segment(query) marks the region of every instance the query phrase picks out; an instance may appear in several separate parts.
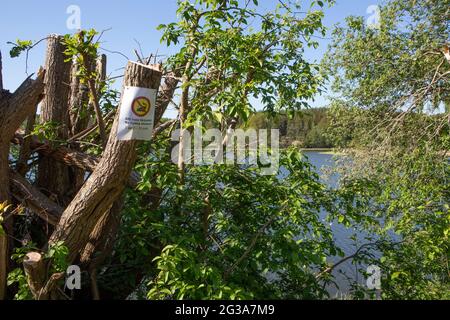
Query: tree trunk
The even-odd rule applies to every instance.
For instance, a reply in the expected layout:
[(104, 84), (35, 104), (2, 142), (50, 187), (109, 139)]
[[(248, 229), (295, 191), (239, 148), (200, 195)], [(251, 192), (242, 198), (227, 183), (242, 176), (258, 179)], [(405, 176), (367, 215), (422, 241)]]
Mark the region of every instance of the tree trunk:
[(98, 222), (90, 236), (89, 242), (88, 243), (81, 254), (80, 262), (84, 266), (86, 266), (91, 277), (91, 293), (94, 300), (101, 300), (101, 294), (97, 282), (97, 272), (106, 259), (112, 254), (117, 235), (120, 227), (121, 215), (124, 203), (123, 197), (120, 197), (113, 205), (110, 211), (105, 213), (103, 217)]
[[(77, 74), (79, 67), (77, 63), (74, 63), (72, 67), (71, 82), (71, 91), (69, 105), (71, 127), (70, 125), (71, 139), (77, 136), (84, 133), (88, 127), (91, 119), (90, 114), (91, 111), (94, 107), (90, 105), (89, 92), (87, 86), (81, 85), (79, 76)], [(101, 86), (106, 82), (107, 63), (107, 59), (106, 55), (101, 55), (98, 59), (95, 67), (98, 77), (98, 83), (101, 83), (97, 88), (97, 92), (99, 92)], [(71, 168), (72, 178), (73, 194), (77, 193), (84, 183), (86, 170), (75, 168)], [(88, 61), (89, 72), (94, 72), (94, 63)], [(77, 151), (81, 151), (79, 144), (72, 144), (73, 149)]]
[(64, 209), (52, 201), (42, 193), (34, 186), (29, 183), (22, 175), (10, 169), (10, 187), (13, 198), (17, 201), (33, 211), (38, 216), (51, 225), (56, 225), (59, 221)]
[(174, 73), (169, 73), (165, 78), (163, 83), (160, 88), (157, 101), (157, 106), (155, 116), (155, 124), (159, 123), (172, 100), (179, 83), (178, 77), (176, 78)]
[(180, 182), (180, 186), (184, 186), (185, 182), (185, 140), (186, 136), (185, 135), (186, 131), (185, 124), (187, 119), (189, 102), (189, 85), (188, 78), (185, 74), (183, 77), (183, 90), (182, 90), (180, 106), (179, 113), (180, 131), (178, 155), (178, 166)]
[[(33, 112), (35, 107), (42, 98), (44, 87), (44, 82), (45, 72), (41, 70), (38, 75), (36, 80), (27, 79), (13, 94), (4, 91), (0, 91), (0, 203), (10, 200), (9, 191), (9, 153), (10, 141), (14, 136), (15, 132), (26, 118)], [(9, 262), (8, 235), (0, 235), (0, 300), (5, 299), (6, 295), (6, 280)], [(2, 224), (7, 234), (11, 232), (12, 220), (8, 219)]]
[(99, 93), (101, 86), (105, 85), (107, 74), (107, 56), (104, 54), (103, 54), (99, 56), (96, 63), (96, 72), (98, 77), (98, 81), (99, 85), (97, 86), (97, 90)]
[[(46, 95), (41, 108), (41, 123), (52, 122), (58, 124), (57, 139), (63, 141), (68, 139), (69, 134), (69, 113), (68, 109), (70, 89), (70, 75), (71, 63), (64, 61), (68, 58), (64, 53), (65, 47), (62, 43), (62, 36), (52, 35), (48, 39), (46, 62), (47, 75), (46, 76)], [(37, 181), (38, 187), (50, 196), (55, 197), (58, 203), (62, 205), (67, 204), (71, 199), (69, 193), (71, 189), (70, 174), (69, 168), (63, 164), (57, 163), (46, 157), (42, 157), (39, 162)]]
[[(48, 143), (44, 143), (37, 140), (34, 136), (30, 143), (30, 148), (41, 155), (50, 158), (54, 161), (56, 161), (72, 167), (78, 168), (84, 171), (93, 172), (96, 168), (100, 161), (99, 157), (70, 149), (65, 147), (60, 147), (54, 148)], [(131, 188), (135, 188), (141, 179), (138, 173), (133, 171), (130, 175), (128, 182), (128, 184)], [(12, 142), (16, 144), (24, 144), (24, 136), (20, 133), (16, 133)]]
[[(3, 229), (6, 234), (1, 234), (0, 235), (0, 300), (4, 300), (6, 297), (6, 291), (7, 275), (9, 264), (9, 259), (8, 240), (7, 233), (10, 232), (10, 226), (8, 221), (4, 221), (3, 225)], [(7, 170), (9, 149), (2, 145), (0, 148), (0, 203), (3, 203), (5, 201), (9, 201), (9, 193), (7, 187), (9, 184), (7, 181), (8, 175), (4, 172)]]
[(36, 106), (33, 114), (28, 117), (27, 123), (25, 131), (25, 137), (21, 146), (19, 156), (17, 161), (16, 168), (17, 172), (24, 177), (25, 177), (29, 170), (29, 166), (28, 162), (32, 153), (31, 146), (31, 142), (33, 138), (31, 135), (31, 133), (35, 125), (36, 120), (37, 106)]
[[(104, 214), (97, 223), (89, 238), (89, 240), (81, 255), (80, 261), (83, 265), (87, 265), (93, 262), (93, 265), (89, 268), (97, 268), (110, 253), (113, 249), (111, 245), (115, 240), (116, 234), (120, 225), (121, 213), (124, 203), (123, 198), (119, 198), (113, 205), (110, 211)], [(94, 257), (95, 253), (100, 254)]]
[(46, 276), (46, 270), (45, 265), (46, 264), (42, 263), (43, 259), (42, 255), (35, 252), (31, 252), (26, 255), (23, 264), (25, 273), (27, 276), (27, 281), (30, 289), (34, 297), (39, 298), (41, 289), (41, 285), (44, 281)]
[[(100, 219), (90, 237), (89, 242), (84, 249), (81, 255), (80, 262), (84, 265), (88, 265), (89, 272), (96, 275), (96, 271), (104, 261), (112, 252), (119, 228), (121, 216), (121, 211), (124, 203), (123, 199), (118, 199), (114, 204), (111, 210)], [(154, 124), (159, 123), (168, 106), (172, 100), (179, 81), (173, 74), (169, 74), (164, 80), (159, 90), (156, 106)], [(156, 193), (152, 192), (143, 198), (148, 200), (148, 203), (152, 203), (153, 210), (156, 210), (159, 205), (159, 201), (155, 197), (160, 198), (162, 191), (158, 189)], [(101, 75), (100, 81), (106, 80), (106, 71), (104, 67), (106, 64), (106, 57), (101, 57), (97, 64), (97, 74)], [(169, 121), (154, 129), (153, 134), (153, 138), (170, 126), (174, 124), (174, 121)], [(130, 175), (129, 187), (135, 188), (140, 178), (136, 173)], [(91, 291), (97, 293), (94, 295), (98, 298), (100, 294), (94, 279), (92, 285), (96, 289)]]
[[(117, 135), (119, 116), (119, 111), (115, 119), (108, 143), (101, 160), (96, 169), (64, 212), (61, 219), (49, 241), (49, 245), (62, 241), (69, 249), (68, 262), (73, 262), (88, 242), (91, 234), (100, 218), (110, 209), (115, 201), (121, 196), (131, 172), (136, 158), (137, 141), (117, 141)], [(124, 86), (133, 86), (158, 89), (161, 80), (162, 74), (160, 65), (154, 66), (147, 66), (130, 62), (125, 73)]]
[(102, 55), (96, 62), (96, 66), (90, 63), (90, 58), (87, 54), (82, 54), (82, 59), (84, 63), (84, 66), (87, 70), (91, 67), (96, 69), (97, 74), (97, 78), (95, 78), (90, 75), (87, 78), (87, 84), (89, 89), (90, 95), (90, 105), (94, 110), (99, 130), (100, 138), (103, 147), (106, 146), (107, 141), (106, 128), (101, 109), (99, 101), (100, 99), (98, 80), (100, 80), (104, 73), (106, 77), (106, 56)]
[[(71, 137), (81, 132), (86, 129), (89, 123), (88, 109), (89, 105), (89, 92), (87, 86), (80, 83), (80, 79), (77, 75), (80, 68), (78, 64), (74, 63), (72, 67), (71, 76), (71, 90), (69, 102), (70, 123)], [(91, 69), (88, 71), (92, 71)]]

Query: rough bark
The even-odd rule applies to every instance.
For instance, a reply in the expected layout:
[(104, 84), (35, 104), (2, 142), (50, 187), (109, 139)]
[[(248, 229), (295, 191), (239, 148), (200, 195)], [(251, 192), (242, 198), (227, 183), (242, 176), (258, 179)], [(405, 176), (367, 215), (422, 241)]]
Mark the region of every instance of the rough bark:
[(98, 78), (98, 82), (101, 85), (97, 87), (97, 90), (99, 90), (101, 86), (105, 84), (106, 79), (107, 75), (107, 56), (104, 54), (103, 54), (98, 57), (96, 65), (96, 70)]
[(38, 73), (36, 80), (31, 79), (31, 76), (23, 82), (21, 86), (12, 94), (6, 93), (0, 94), (0, 113), (1, 129), (3, 134), (0, 137), (0, 141), (5, 144), (9, 145), (10, 141), (14, 136), (15, 133), (25, 119), (34, 111), (35, 105), (39, 103), (43, 97), (44, 91), (44, 86), (45, 70), (41, 69)]
[[(115, 240), (116, 234), (120, 224), (121, 212), (125, 201), (120, 197), (113, 205), (110, 212), (105, 213), (97, 223), (89, 238), (89, 240), (81, 255), (80, 262), (84, 265), (91, 264), (90, 269), (96, 269), (112, 251), (112, 245)], [(95, 253), (99, 254), (94, 257)]]
[[(124, 203), (123, 199), (116, 201), (111, 209), (111, 212), (106, 214), (100, 219), (90, 237), (89, 242), (84, 249), (80, 260), (83, 265), (88, 265), (89, 272), (94, 275), (94, 279), (92, 281), (92, 291), (97, 298), (100, 294), (98, 288), (96, 288), (95, 278), (96, 270), (100, 267), (107, 257), (111, 255), (120, 225), (121, 211)], [(155, 211), (159, 207), (162, 194), (162, 190), (158, 188), (152, 188), (149, 193), (148, 193), (142, 197), (142, 206), (151, 211)], [(157, 128), (154, 132), (154, 137), (160, 132), (174, 124), (176, 121), (168, 121)]]
[(16, 166), (16, 170), (20, 175), (25, 176), (29, 169), (28, 162), (32, 153), (31, 150), (31, 142), (33, 137), (30, 135), (34, 127), (36, 120), (37, 105), (33, 113), (33, 114), (28, 117), (27, 123), (25, 131), (25, 136), (23, 142), (21, 146), (19, 155)]
[[(97, 130), (98, 125), (93, 125), (89, 128), (91, 117), (89, 116), (90, 110), (94, 108), (91, 104), (89, 99), (88, 88), (80, 83), (80, 79), (77, 74), (79, 70), (79, 65), (75, 62), (72, 67), (71, 82), (71, 91), (69, 104), (71, 127), (70, 129), (71, 135), (69, 142), (81, 139)], [(91, 72), (95, 69), (98, 76), (97, 89), (97, 93), (106, 80), (106, 71), (107, 59), (106, 55), (101, 55), (97, 61), (95, 66), (93, 62), (88, 62), (89, 70)], [(72, 168), (72, 176), (73, 194), (76, 194), (85, 182), (85, 169)], [(72, 143), (71, 147), (76, 151), (81, 151), (80, 145)], [(104, 120), (106, 124), (108, 120), (108, 116)]]
[[(36, 81), (29, 78), (12, 94), (4, 91), (0, 91), (0, 202), (9, 201), (9, 162), (8, 162), (10, 142), (16, 131), (24, 120), (33, 112), (35, 107), (42, 98), (44, 87), (44, 81), (45, 73), (42, 69), (38, 75)], [(6, 292), (6, 278), (9, 261), (8, 244), (8, 237), (4, 235), (0, 237), (0, 300), (5, 298)], [(7, 233), (11, 231), (12, 222), (8, 219), (10, 221), (4, 221), (3, 225)]]
[[(62, 43), (62, 36), (51, 35), (48, 39), (46, 62), (46, 71), (47, 69), (45, 96), (41, 108), (41, 123), (53, 122), (58, 124), (57, 139), (63, 141), (67, 139), (69, 135), (69, 113), (68, 109), (70, 89), (70, 75), (71, 63), (64, 61), (68, 58), (64, 53), (65, 47)], [(57, 198), (57, 202), (64, 205), (70, 201), (71, 180), (70, 171), (68, 167), (61, 163), (57, 163), (46, 157), (42, 157), (39, 162), (37, 181), (37, 185), (46, 193), (50, 196)]]
[[(92, 77), (88, 77), (87, 82), (90, 94), (90, 105), (93, 107), (95, 114), (103, 147), (106, 145), (107, 141), (106, 129), (102, 114), (101, 109), (99, 102), (100, 98), (99, 92), (99, 88), (97, 85), (96, 78)], [(90, 65), (90, 58), (85, 54), (82, 55), (85, 69), (89, 69)], [(95, 69), (104, 68), (100, 65), (102, 64), (102, 60), (97, 64), (101, 66)], [(104, 70), (100, 70), (101, 73)], [(104, 57), (106, 56), (101, 56)], [(105, 61), (106, 63), (106, 58)]]
[[(93, 173), (83, 186), (64, 212), (49, 241), (49, 247), (62, 241), (69, 250), (68, 262), (72, 263), (86, 246), (92, 234), (100, 219), (111, 209), (113, 205), (121, 196), (132, 170), (137, 154), (137, 141), (118, 141), (117, 136), (119, 113), (117, 113), (107, 145), (101, 159)], [(124, 86), (135, 86), (158, 89), (162, 76), (161, 65), (147, 66), (130, 62), (127, 67), (124, 80)], [(42, 287), (46, 297), (53, 286), (52, 281), (53, 275)]]
[[(103, 214), (111, 209), (114, 202), (121, 196), (131, 172), (136, 158), (137, 141), (118, 141), (117, 136), (119, 113), (117, 114), (106, 149), (96, 169), (64, 212), (61, 219), (49, 241), (49, 245), (62, 241), (69, 249), (68, 261), (72, 263), (86, 245), (92, 232)], [(158, 89), (162, 75), (160, 66), (147, 66), (130, 62), (127, 67), (124, 82), (124, 86), (134, 86)]]
[(110, 211), (105, 214), (98, 222), (90, 236), (89, 242), (88, 243), (82, 252), (80, 261), (82, 265), (87, 268), (91, 279), (91, 293), (94, 300), (101, 300), (101, 292), (98, 286), (97, 279), (97, 272), (106, 259), (112, 254), (120, 225), (122, 211), (124, 203), (123, 196), (114, 203)]
[(34, 186), (32, 185), (20, 174), (11, 170), (10, 173), (10, 188), (11, 194), (17, 201), (33, 211), (37, 215), (45, 221), (52, 225), (56, 225), (58, 222), (64, 210), (64, 209), (52, 201), (42, 193)]
[[(69, 104), (70, 133), (70, 139), (84, 130), (88, 126), (89, 120), (87, 110), (89, 98), (87, 90), (83, 90), (84, 86), (81, 85), (79, 76), (77, 74), (79, 70), (79, 66), (75, 61), (72, 66), (71, 77), (71, 86)], [(72, 172), (72, 183), (74, 194), (82, 187), (85, 179), (85, 170), (73, 167), (71, 170)], [(74, 145), (72, 146), (75, 150), (79, 151), (79, 146)]]
[(74, 63), (72, 67), (71, 76), (71, 91), (70, 95), (69, 104), (70, 123), (71, 137), (86, 129), (89, 123), (88, 111), (89, 99), (88, 87), (80, 83), (80, 79), (77, 75), (80, 68), (78, 64)]
[[(6, 295), (6, 291), (7, 275), (9, 263), (9, 252), (8, 247), (9, 245), (7, 235), (0, 235), (0, 300), (5, 299)], [(0, 178), (0, 202), (9, 201), (9, 194), (7, 189), (7, 185), (3, 176), (5, 170), (3, 163), (8, 163), (8, 157), (3, 155), (9, 152), (9, 148), (1, 147), (0, 149), (0, 171), (1, 169)], [(10, 228), (6, 220), (3, 225), (3, 228), (6, 233), (8, 233)]]
[[(55, 148), (48, 143), (39, 142), (37, 138), (33, 138), (30, 143), (30, 147), (33, 152), (36, 152), (43, 156), (50, 158), (55, 161), (65, 164), (65, 165), (78, 168), (84, 171), (93, 172), (96, 168), (100, 161), (100, 158), (98, 157), (64, 147), (59, 147)], [(128, 184), (131, 188), (135, 188), (140, 181), (140, 177), (138, 173), (132, 172), (129, 177)], [(12, 142), (16, 144), (22, 144), (24, 140), (24, 134), (17, 132)]]
[(46, 277), (46, 272), (45, 263), (43, 263), (43, 259), (42, 255), (36, 252), (31, 252), (26, 255), (23, 263), (25, 274), (27, 275), (27, 279), (28, 285), (32, 293), (36, 300), (38, 300), (40, 296), (41, 289)]
[(171, 102), (175, 93), (175, 92), (178, 87), (179, 81), (173, 73), (169, 73), (165, 78), (160, 88), (157, 101), (157, 106), (155, 114), (155, 124), (160, 122), (168, 106)]
[[(119, 200), (113, 206), (111, 210), (111, 214), (107, 214), (100, 220), (92, 233), (88, 244), (81, 255), (81, 263), (88, 264), (92, 274), (96, 275), (96, 269), (102, 264), (105, 259), (112, 251), (119, 227), (120, 219), (120, 213), (123, 201)], [(159, 89), (156, 106), (154, 124), (159, 123), (172, 100), (179, 83), (178, 77), (177, 79), (172, 72), (165, 77)], [(161, 189), (155, 188), (150, 191), (143, 199), (152, 210), (156, 210), (159, 205), (161, 194)], [(153, 130), (153, 138), (168, 128), (175, 124), (175, 120), (165, 122)], [(129, 186), (135, 188), (140, 180), (138, 173), (132, 172), (129, 181)], [(99, 296), (98, 288), (96, 288), (95, 277), (92, 281), (92, 291), (94, 296)], [(97, 73), (101, 74), (100, 69), (98, 65)]]

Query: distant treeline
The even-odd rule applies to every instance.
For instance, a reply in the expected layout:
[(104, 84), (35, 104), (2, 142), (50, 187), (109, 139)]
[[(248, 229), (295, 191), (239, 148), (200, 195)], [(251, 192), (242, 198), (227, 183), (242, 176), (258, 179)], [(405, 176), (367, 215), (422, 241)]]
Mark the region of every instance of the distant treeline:
[(307, 148), (329, 148), (334, 147), (332, 141), (326, 136), (326, 130), (328, 125), (327, 108), (315, 108), (295, 113), (292, 117), (285, 114), (280, 114), (272, 117), (265, 112), (259, 112), (251, 116), (246, 126), (247, 128), (262, 129), (279, 129), (280, 133), (281, 147), (287, 147), (292, 145)]

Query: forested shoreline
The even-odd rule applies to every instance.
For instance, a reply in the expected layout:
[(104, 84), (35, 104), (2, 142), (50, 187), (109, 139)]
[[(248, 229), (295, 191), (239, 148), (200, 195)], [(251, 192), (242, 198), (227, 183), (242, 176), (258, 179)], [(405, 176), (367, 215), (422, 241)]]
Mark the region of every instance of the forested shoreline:
[[(356, 128), (359, 126), (358, 121), (363, 121), (364, 118), (368, 119), (372, 116), (368, 110), (365, 115), (351, 109), (347, 109), (337, 104), (328, 107), (314, 108), (298, 112), (292, 115), (284, 114), (271, 115), (263, 112), (258, 112), (251, 116), (249, 120), (244, 124), (240, 126), (244, 129), (276, 129), (280, 130), (280, 143), (283, 148), (287, 148), (292, 146), (307, 150), (310, 149), (337, 149), (358, 148), (364, 145), (362, 141), (360, 141), (358, 132), (351, 132), (351, 128)], [(425, 127), (440, 117), (440, 115), (433, 115), (425, 113), (416, 114), (417, 120), (422, 122)], [(340, 122), (342, 119), (339, 114), (346, 111), (348, 120), (345, 124)], [(397, 116), (402, 115), (399, 112)]]

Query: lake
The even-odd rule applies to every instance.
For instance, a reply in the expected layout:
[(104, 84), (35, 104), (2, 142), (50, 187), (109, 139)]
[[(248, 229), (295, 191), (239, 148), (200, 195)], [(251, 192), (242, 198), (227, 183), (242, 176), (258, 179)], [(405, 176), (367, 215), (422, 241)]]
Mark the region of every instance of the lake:
[[(366, 281), (364, 277), (357, 269), (361, 268), (361, 265), (355, 265), (350, 259), (336, 268), (333, 272), (333, 274), (339, 287), (339, 289), (334, 286), (329, 286), (327, 289), (331, 296), (339, 298), (344, 297), (348, 294), (350, 289), (349, 280), (365, 285)], [(331, 228), (334, 234), (336, 245), (340, 247), (345, 253), (346, 256), (354, 254), (361, 245), (368, 242), (365, 239), (365, 234), (358, 232), (352, 228), (347, 228), (336, 221), (331, 224)], [(333, 188), (337, 186), (339, 177), (335, 174), (330, 176), (324, 174), (323, 169), (326, 167), (332, 167), (335, 165), (334, 156), (331, 154), (312, 151), (303, 151), (317, 172), (321, 177), (322, 182)], [(336, 262), (343, 259), (339, 257), (329, 259), (332, 262)], [(322, 214), (322, 218), (324, 221), (327, 216), (327, 212), (323, 211)], [(356, 235), (356, 242), (350, 238), (354, 235)]]

